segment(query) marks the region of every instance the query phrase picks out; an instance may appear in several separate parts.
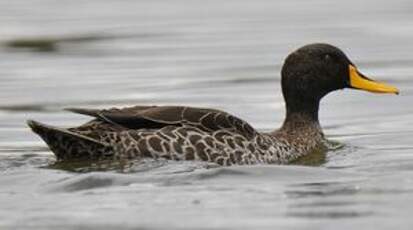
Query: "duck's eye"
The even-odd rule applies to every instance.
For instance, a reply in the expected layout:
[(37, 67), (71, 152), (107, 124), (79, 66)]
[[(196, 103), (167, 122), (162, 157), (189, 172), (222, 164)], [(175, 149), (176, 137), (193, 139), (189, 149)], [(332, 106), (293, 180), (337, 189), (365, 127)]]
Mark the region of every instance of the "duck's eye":
[(332, 60), (332, 56), (329, 54), (325, 54), (324, 56), (324, 60), (327, 61), (331, 61)]

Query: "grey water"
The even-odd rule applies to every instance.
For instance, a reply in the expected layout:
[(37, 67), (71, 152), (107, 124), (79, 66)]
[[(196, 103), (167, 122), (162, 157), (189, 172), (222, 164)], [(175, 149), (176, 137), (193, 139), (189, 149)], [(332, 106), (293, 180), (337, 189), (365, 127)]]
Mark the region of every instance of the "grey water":
[[(406, 0), (382, 1), (334, 1), (320, 0), (310, 1), (186, 0), (62, 1), (42, 0), (18, 1), (0, 0), (0, 229), (391, 229), (411, 229), (413, 222), (413, 16), (413, 2)], [(24, 121), (29, 118), (65, 127), (83, 123), (89, 118), (62, 111), (63, 107), (88, 107), (99, 108), (135, 105), (184, 105), (222, 109), (241, 117), (260, 130), (267, 131), (278, 127), (284, 118), (284, 105), (280, 88), (280, 67), (285, 56), (295, 48), (312, 42), (327, 42), (342, 48), (363, 73), (375, 79), (385, 81), (397, 86), (402, 91), (400, 96), (371, 94), (352, 90), (343, 90), (327, 96), (321, 103), (320, 119), (325, 133), (329, 139), (343, 143), (344, 147), (327, 153), (326, 160), (317, 166), (301, 165), (265, 165), (218, 168), (195, 162), (144, 161), (122, 166), (95, 165), (93, 169), (79, 167), (77, 171), (53, 167), (55, 159), (42, 141), (28, 129)]]

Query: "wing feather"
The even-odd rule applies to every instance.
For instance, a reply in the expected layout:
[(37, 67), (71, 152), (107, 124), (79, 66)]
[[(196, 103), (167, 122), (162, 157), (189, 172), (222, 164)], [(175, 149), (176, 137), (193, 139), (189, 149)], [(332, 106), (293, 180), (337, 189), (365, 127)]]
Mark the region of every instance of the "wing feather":
[(112, 124), (117, 125), (130, 129), (158, 129), (167, 126), (185, 126), (183, 125), (192, 126), (210, 132), (221, 130), (230, 131), (244, 136), (248, 138), (251, 138), (258, 133), (253, 127), (246, 122), (228, 113), (218, 110), (201, 108), (177, 106), (137, 106), (120, 109), (114, 108), (101, 110), (89, 109), (70, 108), (65, 110), (77, 113), (92, 116), (98, 119)]

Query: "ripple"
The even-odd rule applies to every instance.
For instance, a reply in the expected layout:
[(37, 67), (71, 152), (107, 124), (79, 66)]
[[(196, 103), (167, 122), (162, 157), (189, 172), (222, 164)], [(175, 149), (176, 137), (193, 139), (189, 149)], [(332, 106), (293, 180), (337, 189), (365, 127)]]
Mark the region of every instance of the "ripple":
[(22, 168), (42, 167), (46, 166), (52, 163), (56, 159), (50, 155), (39, 154), (33, 153), (25, 154), (9, 155), (9, 151), (7, 155), (0, 155), (0, 171), (10, 171), (14, 170), (15, 171), (19, 169), (17, 168), (24, 167)]
[(318, 211), (298, 212), (290, 212), (285, 215), (289, 217), (307, 218), (314, 219), (312, 218), (321, 219), (332, 219), (353, 218), (357, 218), (369, 216), (373, 215), (375, 213), (372, 211), (360, 211), (355, 210), (351, 211)]

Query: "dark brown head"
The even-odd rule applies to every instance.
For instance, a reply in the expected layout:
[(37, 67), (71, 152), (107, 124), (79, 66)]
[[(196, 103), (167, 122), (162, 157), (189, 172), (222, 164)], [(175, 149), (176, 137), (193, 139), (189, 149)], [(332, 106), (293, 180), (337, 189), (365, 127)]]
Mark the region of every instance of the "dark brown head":
[(287, 112), (287, 116), (292, 113), (304, 113), (313, 116), (313, 119), (318, 120), (318, 112), (319, 102), (323, 96), (338, 89), (351, 88), (364, 90), (379, 93), (394, 93), (398, 94), (399, 91), (394, 87), (383, 84), (369, 79), (357, 71), (355, 66), (341, 50), (331, 45), (325, 44), (311, 44), (300, 48), (289, 55), (285, 61), (282, 70), (282, 91), (286, 102)]

